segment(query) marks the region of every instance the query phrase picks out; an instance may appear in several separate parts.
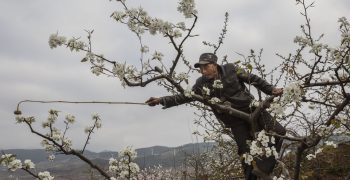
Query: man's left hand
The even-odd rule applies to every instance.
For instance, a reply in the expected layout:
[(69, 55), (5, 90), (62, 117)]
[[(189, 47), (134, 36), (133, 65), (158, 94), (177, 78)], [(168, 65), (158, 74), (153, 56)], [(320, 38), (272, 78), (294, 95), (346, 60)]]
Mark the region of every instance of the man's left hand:
[(281, 96), (283, 93), (283, 88), (273, 88), (272, 90), (272, 94), (277, 96)]

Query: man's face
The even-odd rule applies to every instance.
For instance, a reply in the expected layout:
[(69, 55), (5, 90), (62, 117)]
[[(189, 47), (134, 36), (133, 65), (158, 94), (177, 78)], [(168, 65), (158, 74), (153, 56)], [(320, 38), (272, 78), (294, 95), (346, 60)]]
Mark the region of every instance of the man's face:
[(213, 79), (217, 77), (218, 74), (217, 69), (217, 64), (210, 64), (212, 63), (208, 64), (200, 65), (200, 71), (202, 75), (209, 79)]

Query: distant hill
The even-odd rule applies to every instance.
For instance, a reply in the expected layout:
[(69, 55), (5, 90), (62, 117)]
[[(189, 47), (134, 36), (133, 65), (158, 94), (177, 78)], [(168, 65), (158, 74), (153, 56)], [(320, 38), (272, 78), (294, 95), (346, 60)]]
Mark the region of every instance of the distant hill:
[[(26, 159), (31, 159), (36, 165), (38, 171), (47, 170), (51, 172), (55, 177), (55, 179), (71, 179), (75, 177), (74, 179), (85, 179), (90, 172), (90, 168), (83, 162), (79, 159), (73, 156), (69, 156), (60, 154), (56, 154), (56, 159), (52, 162), (47, 160), (48, 155), (45, 150), (39, 149), (10, 149), (6, 150), (2, 150), (6, 153), (16, 154), (17, 158), (23, 161)], [(181, 166), (187, 157), (197, 153), (200, 153), (210, 151), (214, 144), (215, 143), (195, 143), (193, 144), (188, 144), (176, 147), (155, 146), (151, 147), (136, 149), (137, 154), (138, 156), (135, 161), (139, 165), (141, 169), (160, 165), (165, 168), (176, 168)], [(118, 152), (106, 151), (97, 153), (86, 150), (83, 154), (97, 164), (104, 168), (108, 168), (108, 162), (110, 157), (117, 157)], [(20, 179), (33, 179), (33, 178), (24, 173), (19, 172), (13, 173), (9, 172), (6, 168), (0, 166), (0, 179), (16, 179), (17, 176)]]

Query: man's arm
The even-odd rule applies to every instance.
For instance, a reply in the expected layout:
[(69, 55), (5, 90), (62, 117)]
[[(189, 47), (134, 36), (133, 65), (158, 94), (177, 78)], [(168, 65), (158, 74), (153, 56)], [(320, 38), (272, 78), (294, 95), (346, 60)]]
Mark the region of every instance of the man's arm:
[[(159, 97), (152, 97), (148, 99), (145, 103), (146, 103), (150, 106), (160, 105), (158, 104), (160, 104), (164, 106), (164, 108), (167, 108), (183, 104), (188, 103), (194, 101), (194, 99), (187, 97), (183, 94), (179, 94), (175, 95)], [(200, 94), (200, 90), (201, 78), (198, 78), (194, 86), (192, 87), (192, 91), (196, 94)]]
[(283, 88), (277, 88), (269, 83), (265, 80), (262, 78), (254, 74), (248, 73), (242, 69), (237, 70), (239, 69), (236, 66), (235, 69), (237, 73), (238, 78), (244, 82), (255, 86), (257, 88), (262, 91), (266, 94), (271, 95), (281, 95), (283, 92)]
[(146, 103), (150, 106), (160, 105), (158, 104), (160, 104), (164, 106), (164, 108), (167, 108), (183, 104), (193, 101), (193, 99), (185, 96), (183, 94), (179, 94), (177, 95), (168, 96), (160, 97), (152, 97), (148, 99), (145, 103)]

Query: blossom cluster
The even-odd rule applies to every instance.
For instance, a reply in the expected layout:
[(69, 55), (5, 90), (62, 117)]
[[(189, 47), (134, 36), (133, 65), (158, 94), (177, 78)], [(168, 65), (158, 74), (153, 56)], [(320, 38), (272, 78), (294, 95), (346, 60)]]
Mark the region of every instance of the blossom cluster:
[(279, 177), (274, 176), (272, 179), (273, 180), (285, 180), (285, 176), (283, 175), (282, 175)]
[(118, 157), (117, 159), (113, 158), (110, 158), (109, 161), (109, 172), (110, 172), (116, 175), (116, 179), (122, 179), (126, 178), (131, 179), (137, 179), (137, 175), (140, 170), (138, 165), (137, 164), (133, 162), (137, 156), (137, 154), (135, 150), (130, 147), (127, 147), (127, 148), (118, 153)]
[(31, 123), (35, 122), (35, 117), (31, 116), (30, 117), (26, 117), (18, 115), (15, 117), (16, 123), (18, 123), (19, 124), (25, 122), (29, 124), (33, 124)]
[[(30, 160), (29, 159), (25, 160), (22, 164), (21, 160), (17, 159), (16, 159), (15, 155), (9, 154), (3, 154), (0, 158), (0, 163), (2, 166), (6, 166), (9, 170), (14, 172), (15, 171), (18, 169), (27, 169), (25, 170), (33, 169), (35, 168), (35, 164)], [(39, 179), (42, 180), (50, 180), (54, 179), (54, 177), (50, 175), (51, 174), (47, 171), (43, 171), (45, 172), (39, 172), (38, 175)]]
[(268, 134), (267, 136), (265, 130), (263, 130), (259, 132), (257, 138), (251, 142), (250, 147), (250, 152), (242, 155), (243, 158), (245, 163), (250, 165), (254, 158), (255, 157), (264, 156), (268, 157), (273, 156), (277, 159), (279, 156), (277, 151), (275, 147), (274, 146), (270, 146), (270, 144), (275, 144), (275, 139), (273, 136), (269, 137)]
[(309, 160), (316, 158), (317, 154), (321, 153), (323, 150), (323, 148), (320, 148), (316, 150), (314, 154), (309, 154), (305, 157)]
[(210, 89), (206, 87), (203, 87), (202, 90), (203, 95), (208, 96), (210, 96)]
[(284, 91), (280, 102), (277, 102), (271, 103), (269, 110), (274, 114), (277, 115), (283, 115), (285, 110), (286, 110), (286, 105), (287, 105), (294, 102), (298, 103), (301, 99), (303, 94), (303, 91), (301, 87), (301, 83), (300, 81), (296, 81), (289, 84), (284, 88)]
[(296, 43), (300, 46), (304, 46), (311, 45), (311, 43), (310, 39), (309, 39), (305, 37), (300, 36), (296, 36), (294, 39), (294, 43)]
[(92, 133), (95, 128), (98, 129), (100, 129), (102, 126), (102, 122), (100, 116), (96, 113), (94, 114), (92, 114), (93, 125), (89, 126), (88, 125), (85, 129), (85, 133)]
[(115, 63), (112, 69), (112, 72), (114, 76), (118, 77), (120, 81), (121, 81), (123, 86), (125, 87), (125, 82), (124, 78), (131, 79), (136, 79), (138, 75), (135, 67), (131, 65), (132, 66), (128, 66), (124, 63)]
[(183, 13), (183, 15), (187, 18), (192, 18), (194, 14), (197, 14), (197, 10), (195, 10), (195, 4), (194, 0), (181, 0), (179, 3), (179, 4), (178, 8), (177, 8), (179, 12)]
[(300, 101), (303, 94), (303, 89), (302, 91), (301, 84), (303, 84), (299, 81), (297, 81), (292, 83), (291, 83), (287, 85), (284, 89), (282, 99), (282, 101), (287, 102), (298, 102)]
[(116, 11), (110, 16), (113, 18), (118, 22), (121, 22), (127, 24), (127, 25), (131, 31), (136, 33), (137, 34), (144, 34), (147, 30), (151, 35), (155, 35), (158, 33), (162, 34), (165, 36), (170, 36), (176, 38), (178, 38), (182, 36), (181, 30), (185, 30), (184, 23), (181, 22), (175, 25), (175, 24), (163, 20), (158, 18), (154, 18), (150, 17), (146, 11), (142, 8), (141, 7), (139, 8), (130, 8), (124, 9), (126, 10), (122, 12), (120, 11)]
[(184, 92), (184, 95), (189, 98), (193, 97), (191, 96), (195, 94), (194, 91), (193, 92), (191, 87), (187, 87)]
[(87, 45), (82, 41), (77, 40), (79, 39), (72, 37), (74, 38), (69, 39), (67, 43), (67, 47), (69, 47), (71, 51), (75, 51), (74, 50), (78, 52), (78, 51), (83, 50)]
[(67, 41), (66, 37), (62, 36), (59, 36), (57, 32), (56, 34), (51, 34), (49, 38), (49, 45), (51, 49), (58, 47), (56, 46), (61, 46), (67, 42)]
[(65, 45), (66, 44), (70, 49), (72, 51), (74, 50), (78, 52), (79, 50), (83, 50), (87, 45), (83, 41), (79, 41), (79, 39), (74, 37), (70, 39), (67, 42), (67, 38), (64, 36), (59, 36), (58, 33), (54, 33), (56, 34), (51, 34), (49, 38), (49, 45), (51, 49), (55, 48), (59, 46)]
[(2, 166), (6, 166), (9, 170), (14, 171), (18, 170), (16, 169), (20, 169), (22, 168), (22, 164), (21, 160), (17, 159), (16, 159), (15, 155), (9, 154), (5, 154), (1, 156), (0, 161), (0, 162)]
[(326, 136), (332, 133), (334, 129), (334, 128), (333, 126), (321, 125), (320, 125), (317, 130), (317, 133), (318, 135), (324, 137), (322, 136)]
[(211, 98), (209, 101), (209, 103), (214, 104), (220, 103), (221, 101), (219, 98), (215, 97)]
[(157, 51), (155, 51), (153, 55), (153, 58), (152, 59), (156, 60), (161, 61), (163, 56), (164, 56), (161, 52)]
[(173, 178), (178, 176), (174, 176), (174, 171), (173, 173), (171, 169), (166, 169), (164, 168), (160, 165), (152, 167), (149, 168), (146, 168), (142, 170), (138, 173), (138, 179), (175, 179)]
[(213, 84), (213, 88), (222, 89), (223, 88), (223, 84), (222, 84), (221, 80), (214, 80)]
[(338, 19), (338, 21), (340, 24), (340, 28), (342, 32), (342, 38), (341, 42), (346, 43), (344, 44), (349, 44), (350, 42), (350, 34), (349, 30), (350, 24), (346, 17), (342, 17)]
[(179, 73), (178, 75), (174, 77), (174, 80), (183, 81), (189, 82), (188, 81), (189, 76), (188, 73), (186, 73), (182, 72), (184, 73)]
[(51, 173), (47, 171), (43, 171), (45, 172), (39, 172), (38, 175), (39, 179), (42, 180), (52, 180), (55, 178), (49, 174)]

